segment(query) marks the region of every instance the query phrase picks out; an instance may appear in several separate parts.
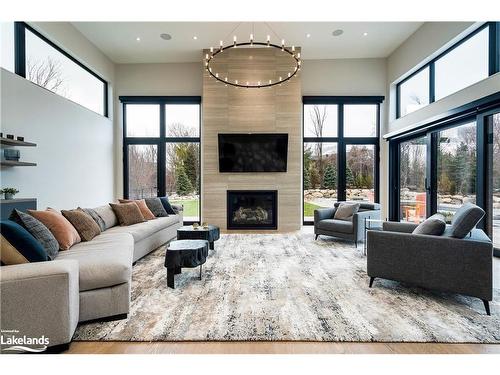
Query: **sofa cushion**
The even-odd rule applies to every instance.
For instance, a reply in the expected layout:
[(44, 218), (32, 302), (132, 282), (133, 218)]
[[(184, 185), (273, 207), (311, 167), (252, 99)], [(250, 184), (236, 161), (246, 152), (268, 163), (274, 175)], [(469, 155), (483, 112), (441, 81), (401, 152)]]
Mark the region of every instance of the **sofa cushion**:
[(145, 200), (143, 199), (135, 200), (123, 199), (119, 199), (120, 204), (121, 203), (131, 203), (131, 202), (135, 203), (138, 207), (144, 219), (149, 220), (155, 219), (156, 217), (151, 211), (146, 204)]
[(129, 203), (122, 203), (118, 204), (110, 203), (110, 205), (114, 211), (118, 219), (120, 226), (127, 226), (146, 221), (141, 212), (139, 208), (133, 201)]
[(124, 233), (104, 233), (87, 242), (82, 242), (74, 246), (68, 251), (59, 253), (58, 259), (73, 259), (78, 261), (79, 265), (79, 285), (80, 291), (109, 287), (130, 281), (132, 270), (132, 261), (134, 246), (133, 238), (130, 234)]
[(0, 246), (1, 262), (6, 265), (22, 264), (23, 263), (46, 261), (48, 259), (47, 254), (42, 246), (25, 228), (11, 220), (6, 220), (4, 221), (0, 221)]
[(60, 213), (53, 209), (49, 208), (44, 211), (28, 210), (28, 213), (40, 221), (49, 229), (56, 239), (58, 241), (60, 250), (67, 250), (75, 244), (81, 242), (81, 238), (76, 230), (68, 220)]
[(88, 208), (84, 208), (78, 207), (78, 209), (85, 211), (85, 212), (91, 216), (91, 217), (96, 223), (98, 225), (101, 232), (105, 231), (107, 229), (104, 221), (94, 209)]
[(325, 219), (317, 223), (316, 227), (321, 230), (333, 232), (337, 232), (349, 234), (353, 233), (353, 224), (351, 221), (332, 219)]
[(59, 251), (59, 245), (55, 237), (50, 231), (44, 224), (34, 217), (18, 210), (14, 209), (11, 214), (9, 219), (15, 222), (25, 228), (42, 246), (47, 254), (49, 260), (55, 259)]
[(156, 217), (165, 217), (169, 216), (165, 209), (159, 198), (145, 198), (145, 202), (147, 206), (150, 210), (155, 216)]
[(118, 225), (118, 220), (112, 208), (108, 205), (103, 205), (105, 206), (101, 206), (93, 208), (94, 211), (101, 217), (105, 224), (105, 228), (106, 230)]
[(337, 208), (334, 215), (334, 219), (338, 220), (351, 221), (354, 214), (358, 212), (360, 205), (359, 203), (343, 202), (341, 202)]
[(446, 222), (444, 216), (438, 213), (431, 216), (421, 223), (413, 230), (412, 234), (433, 235), (437, 236), (441, 236), (444, 232), (446, 228)]
[(132, 235), (136, 243), (155, 233), (170, 226), (175, 224), (179, 222), (179, 217), (172, 215), (173, 216), (163, 217), (158, 218), (155, 220), (147, 221), (133, 225), (117, 227), (112, 228), (104, 233), (128, 233)]
[(485, 214), (485, 211), (481, 208), (471, 203), (466, 203), (455, 213), (452, 219), (451, 224), (451, 237), (460, 238), (464, 238), (479, 222)]
[(167, 213), (167, 214), (171, 215), (175, 215), (176, 213), (174, 209), (169, 201), (168, 196), (164, 196), (166, 197), (159, 197), (159, 198)]
[(83, 241), (89, 241), (101, 233), (100, 229), (96, 222), (92, 218), (91, 216), (81, 209), (77, 209), (73, 210), (62, 210), (61, 212), (66, 219), (72, 224), (77, 231)]

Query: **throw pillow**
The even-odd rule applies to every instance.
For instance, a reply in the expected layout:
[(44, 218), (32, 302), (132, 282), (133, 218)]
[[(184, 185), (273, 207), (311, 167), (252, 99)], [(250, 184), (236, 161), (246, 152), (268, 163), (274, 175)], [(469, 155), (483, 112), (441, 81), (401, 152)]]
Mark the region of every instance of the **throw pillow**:
[(161, 197), (159, 198), (164, 208), (169, 215), (176, 215), (176, 213), (169, 201), (168, 197), (166, 195), (165, 197)]
[(77, 209), (75, 210), (62, 210), (61, 212), (64, 217), (72, 224), (77, 231), (82, 241), (86, 242), (91, 240), (95, 237), (101, 233), (100, 229), (96, 222), (92, 218), (92, 217), (82, 210)]
[(81, 238), (76, 230), (68, 220), (60, 213), (50, 208), (44, 211), (28, 210), (29, 214), (37, 219), (45, 225), (49, 229), (56, 239), (59, 244), (60, 250), (67, 250), (77, 243), (81, 242)]
[(342, 202), (338, 205), (337, 210), (336, 210), (334, 215), (334, 219), (338, 220), (351, 221), (354, 214), (358, 212), (360, 205), (359, 203)]
[(481, 208), (471, 203), (466, 203), (455, 213), (452, 219), (451, 224), (451, 231), (450, 236), (457, 238), (464, 238), (479, 222), (485, 214), (485, 211)]
[(10, 265), (33, 262), (39, 262), (48, 260), (47, 254), (41, 244), (24, 228), (21, 225), (9, 220), (0, 221), (0, 242), (1, 262), (6, 265)]
[(136, 204), (140, 210), (144, 218), (147, 220), (155, 219), (156, 217), (147, 206), (145, 200), (143, 199), (137, 200), (119, 199), (120, 204), (121, 203), (128, 203), (132, 202)]
[(446, 222), (444, 216), (440, 214), (434, 214), (421, 223), (414, 229), (412, 233), (415, 234), (432, 235), (439, 236), (443, 234), (446, 228)]
[(168, 214), (164, 208), (159, 198), (145, 198), (145, 202), (150, 211), (157, 217), (166, 217), (169, 215)]
[(104, 205), (106, 206), (100, 206), (93, 209), (102, 219), (104, 221), (106, 230), (117, 225), (118, 221), (113, 209), (108, 205)]
[(109, 204), (115, 213), (121, 226), (126, 226), (138, 223), (144, 222), (146, 221), (139, 208), (138, 205), (133, 202), (123, 203), (118, 204), (110, 203)]
[(92, 218), (96, 223), (99, 227), (100, 231), (102, 232), (106, 230), (106, 225), (104, 221), (94, 209), (77, 207), (80, 210), (82, 210), (92, 217)]
[(11, 214), (9, 218), (11, 220), (22, 226), (24, 228), (41, 244), (47, 254), (50, 261), (56, 258), (59, 250), (59, 245), (55, 237), (45, 225), (34, 217), (18, 210), (14, 209)]

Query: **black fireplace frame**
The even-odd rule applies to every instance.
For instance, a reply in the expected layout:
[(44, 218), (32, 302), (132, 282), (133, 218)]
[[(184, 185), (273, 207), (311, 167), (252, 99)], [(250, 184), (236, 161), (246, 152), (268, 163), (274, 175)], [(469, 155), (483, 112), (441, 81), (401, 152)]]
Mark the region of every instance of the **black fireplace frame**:
[[(227, 190), (226, 194), (227, 198), (226, 214), (227, 220), (227, 229), (230, 230), (278, 230), (278, 190)], [(243, 224), (241, 225), (233, 223), (231, 221), (229, 213), (232, 212), (231, 201), (231, 194), (250, 194), (267, 195), (271, 194), (273, 199), (274, 204), (272, 210), (272, 214), (273, 218), (272, 223), (267, 225), (259, 224)]]

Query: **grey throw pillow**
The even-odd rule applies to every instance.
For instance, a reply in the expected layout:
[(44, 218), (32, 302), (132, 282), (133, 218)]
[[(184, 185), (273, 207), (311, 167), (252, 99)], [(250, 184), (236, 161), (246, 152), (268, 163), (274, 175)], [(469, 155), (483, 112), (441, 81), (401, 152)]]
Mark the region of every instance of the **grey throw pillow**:
[(340, 203), (336, 210), (334, 215), (334, 219), (338, 220), (351, 221), (354, 214), (358, 212), (360, 205), (359, 203), (341, 202), (343, 203)]
[(104, 221), (106, 230), (117, 225), (118, 224), (118, 220), (113, 209), (108, 205), (104, 205), (106, 206), (100, 206), (92, 209), (102, 218), (103, 222)]
[(485, 214), (485, 211), (481, 208), (471, 203), (466, 203), (456, 212), (452, 219), (451, 224), (451, 231), (450, 236), (457, 238), (464, 238), (479, 222)]
[(446, 222), (444, 216), (440, 214), (434, 214), (421, 223), (413, 230), (412, 234), (432, 235), (439, 236), (443, 234), (446, 228)]
[(161, 202), (160, 198), (145, 198), (145, 202), (150, 211), (152, 212), (154, 216), (159, 217), (166, 217), (169, 215), (168, 214), (163, 206), (162, 202)]
[(30, 215), (20, 211), (15, 208), (10, 215), (9, 219), (15, 222), (23, 227), (39, 242), (46, 252), (50, 261), (56, 258), (58, 254), (59, 250), (59, 244), (54, 236), (46, 226), (42, 222)]
[(107, 229), (104, 221), (95, 210), (88, 208), (82, 208), (78, 207), (78, 209), (82, 210), (92, 217), (92, 218), (96, 223), (99, 227), (101, 232), (102, 232)]

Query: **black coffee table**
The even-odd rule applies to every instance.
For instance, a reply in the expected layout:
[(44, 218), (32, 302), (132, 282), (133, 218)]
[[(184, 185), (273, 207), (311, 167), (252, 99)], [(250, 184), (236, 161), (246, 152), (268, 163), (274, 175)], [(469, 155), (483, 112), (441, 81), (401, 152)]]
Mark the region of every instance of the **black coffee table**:
[(175, 274), (180, 274), (183, 267), (188, 268), (194, 268), (200, 266), (200, 279), (201, 281), (202, 270), (202, 266), (206, 261), (207, 256), (208, 258), (209, 244), (207, 240), (175, 240), (168, 243), (165, 259), (165, 266), (167, 269), (167, 286), (174, 289), (174, 278)]
[(194, 229), (191, 225), (188, 226), (183, 226), (177, 230), (177, 240), (196, 239), (200, 239), (205, 240), (209, 242), (209, 248), (214, 251), (214, 242), (220, 238), (220, 231), (219, 227), (212, 225), (208, 225), (208, 227), (204, 228), (200, 226), (198, 229)]

